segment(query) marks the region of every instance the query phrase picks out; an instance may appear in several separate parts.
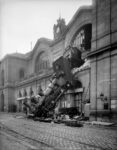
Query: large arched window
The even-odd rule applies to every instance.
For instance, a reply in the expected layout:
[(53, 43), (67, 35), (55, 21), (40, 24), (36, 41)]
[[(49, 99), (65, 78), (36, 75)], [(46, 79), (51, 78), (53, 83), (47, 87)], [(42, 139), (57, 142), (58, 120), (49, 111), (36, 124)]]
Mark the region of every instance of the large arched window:
[(35, 72), (38, 73), (42, 71), (43, 70), (45, 70), (49, 68), (50, 64), (49, 65), (49, 60), (48, 55), (44, 52), (42, 52), (42, 53), (38, 55), (35, 63)]
[(79, 50), (83, 51), (87, 51), (91, 49), (91, 45), (92, 31), (92, 25), (90, 24), (86, 24), (88, 25), (85, 25), (78, 30), (78, 31), (73, 38), (71, 44), (73, 47), (77, 47)]

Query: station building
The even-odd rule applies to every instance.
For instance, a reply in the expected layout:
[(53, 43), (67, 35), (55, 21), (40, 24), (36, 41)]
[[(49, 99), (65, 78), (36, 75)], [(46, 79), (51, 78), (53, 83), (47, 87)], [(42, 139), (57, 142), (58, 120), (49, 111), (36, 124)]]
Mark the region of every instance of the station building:
[(85, 113), (85, 115), (90, 117), (90, 120), (117, 121), (117, 25), (117, 13), (116, 15), (117, 7), (117, 0), (93, 0), (91, 6), (84, 6), (80, 7), (71, 19), (69, 23), (66, 26), (64, 18), (59, 18), (53, 28), (54, 39), (52, 40), (45, 38), (40, 38), (35, 45), (32, 51), (28, 53), (24, 54), (16, 53), (7, 55), (1, 60), (0, 65), (0, 111), (22, 111), (22, 103), (21, 99), (26, 96), (30, 97), (31, 94), (37, 95), (40, 87), (44, 90), (46, 89), (50, 81), (52, 75), (54, 71), (53, 70), (52, 64), (58, 59), (62, 56), (68, 58), (75, 53), (76, 47), (81, 53), (81, 57), (83, 61), (84, 59), (84, 64), (79, 67), (74, 65), (71, 70), (72, 73), (76, 80), (81, 81), (81, 86), (73, 91), (74, 90), (69, 90), (59, 104), (59, 108), (77, 108), (78, 111)]

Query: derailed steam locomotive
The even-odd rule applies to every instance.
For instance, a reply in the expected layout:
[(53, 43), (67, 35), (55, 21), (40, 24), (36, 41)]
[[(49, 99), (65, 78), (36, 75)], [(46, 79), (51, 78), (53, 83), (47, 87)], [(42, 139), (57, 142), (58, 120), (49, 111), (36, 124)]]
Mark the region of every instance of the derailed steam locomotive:
[[(46, 118), (51, 116), (51, 118), (53, 114), (54, 116), (54, 110), (56, 107), (59, 101), (67, 90), (70, 89), (76, 88), (77, 86), (81, 86), (79, 81), (74, 79), (72, 74), (71, 71), (72, 64), (74, 67), (76, 62), (78, 64), (75, 66), (80, 66), (84, 63), (82, 59), (81, 58), (81, 54), (79, 53), (76, 54), (72, 57), (68, 59), (68, 58), (61, 57), (53, 63), (53, 69), (55, 73), (52, 78), (51, 82), (48, 86), (45, 92), (42, 92), (42, 90), (40, 90), (38, 98), (35, 98), (33, 95), (30, 99), (30, 103), (26, 100), (23, 102), (24, 106), (25, 106), (29, 113), (33, 114), (33, 117), (39, 117)], [(78, 50), (76, 51), (79, 52)], [(77, 56), (77, 60), (76, 58)]]

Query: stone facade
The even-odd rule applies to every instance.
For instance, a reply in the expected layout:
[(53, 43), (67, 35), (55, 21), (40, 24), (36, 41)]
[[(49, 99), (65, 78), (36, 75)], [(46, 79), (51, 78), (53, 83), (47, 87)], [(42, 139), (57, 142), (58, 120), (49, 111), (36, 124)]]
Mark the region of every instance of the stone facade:
[(17, 53), (5, 56), (6, 57), (1, 60), (0, 67), (0, 108), (1, 111), (8, 111), (15, 110), (16, 105), (18, 111), (23, 110), (20, 103), (17, 104), (17, 99), (21, 97), (30, 96), (31, 91), (36, 95), (38, 92), (38, 88), (40, 85), (44, 91), (47, 87), (50, 79), (53, 73), (52, 65), (54, 61), (55, 61), (62, 56), (67, 57), (71, 56), (71, 51), (70, 47), (77, 47), (81, 52), (82, 58), (85, 62), (81, 67), (77, 68), (71, 68), (73, 75), (76, 79), (82, 83), (82, 87), (73, 91), (68, 91), (65, 96), (63, 100), (62, 99), (58, 107), (77, 107), (81, 113), (85, 113), (85, 105), (90, 104), (90, 120), (109, 120), (115, 121), (117, 112), (117, 47), (117, 25), (116, 27), (117, 20), (117, 16), (116, 12), (117, 8), (117, 4), (116, 0), (93, 0), (92, 6), (84, 6), (79, 9), (74, 15), (70, 22), (66, 25), (64, 19), (60, 18), (58, 19), (57, 24), (55, 24), (53, 28), (54, 34), (54, 40), (51, 40), (44, 38), (39, 39), (35, 45), (32, 51), (24, 55)]
[[(99, 0), (98, 1), (94, 0), (93, 2), (93, 6), (92, 31), (92, 48), (90, 54), (89, 52), (89, 56), (91, 60), (91, 98), (90, 96), (91, 104), (91, 111), (90, 113), (91, 119), (102, 120), (106, 120), (115, 118), (117, 111), (117, 82), (117, 73), (116, 69), (117, 65), (116, 66), (117, 58), (117, 52), (116, 48), (117, 38), (117, 28), (116, 24), (117, 20), (117, 16), (115, 12), (117, 9), (117, 4), (116, 0), (104, 0), (103, 2)], [(113, 108), (113, 103), (115, 104)]]

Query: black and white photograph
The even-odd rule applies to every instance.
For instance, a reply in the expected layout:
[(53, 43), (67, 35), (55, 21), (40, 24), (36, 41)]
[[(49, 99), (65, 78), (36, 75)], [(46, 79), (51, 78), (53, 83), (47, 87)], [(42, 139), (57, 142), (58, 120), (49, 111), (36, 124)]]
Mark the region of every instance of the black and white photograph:
[(117, 0), (0, 0), (0, 150), (117, 150)]

